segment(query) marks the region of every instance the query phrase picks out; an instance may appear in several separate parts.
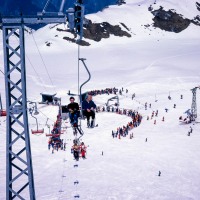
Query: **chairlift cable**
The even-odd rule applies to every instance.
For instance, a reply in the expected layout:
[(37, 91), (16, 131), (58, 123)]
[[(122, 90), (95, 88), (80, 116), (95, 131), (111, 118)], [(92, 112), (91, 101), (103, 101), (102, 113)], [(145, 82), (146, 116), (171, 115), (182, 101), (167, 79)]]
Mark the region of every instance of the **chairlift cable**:
[[(41, 83), (41, 84), (45, 90), (46, 92), (47, 90), (47, 89), (44, 85), (42, 81), (42, 80), (34, 67), (29, 58), (26, 53), (25, 55), (27, 59), (30, 64), (30, 65), (33, 69), (38, 78)], [(5, 75), (2, 71), (1, 72)], [(16, 36), (14, 37), (16, 38)], [(17, 41), (18, 40), (16, 40), (16, 41)]]
[[(48, 118), (50, 121), (54, 122), (56, 121), (50, 118), (42, 112), (41, 113), (41, 109), (39, 112), (44, 116)], [(39, 110), (39, 109), (38, 108), (38, 110)]]
[(56, 121), (50, 118), (39, 109), (38, 110), (40, 113), (51, 121), (53, 122)]
[[(28, 57), (27, 57), (31, 65), (36, 73), (37, 75), (37, 72), (35, 70)], [(0, 68), (0, 72), (5, 76), (5, 74)], [(37, 77), (41, 78), (39, 76)], [(29, 101), (28, 98), (27, 101)], [(42, 79), (40, 79), (40, 80), (41, 80)], [(44, 85), (44, 87), (45, 87), (45, 86)]]
[(5, 74), (0, 68), (0, 72), (5, 76)]
[[(55, 88), (55, 87), (49, 73), (46, 65), (43, 58), (38, 46), (34, 37), (33, 33), (31, 33), (32, 36), (37, 49), (41, 59), (46, 71), (52, 86), (53, 86), (54, 90)], [(55, 93), (57, 93), (56, 90)]]
[(33, 69), (38, 78), (41, 83), (41, 84), (45, 91), (47, 91), (47, 89), (42, 81), (42, 80), (38, 73), (31, 62), (28, 56), (26, 54), (26, 57), (28, 61), (30, 64), (30, 65)]
[(47, 3), (46, 3), (44, 8), (42, 12), (44, 14), (46, 9), (48, 6), (51, 0), (47, 0)]

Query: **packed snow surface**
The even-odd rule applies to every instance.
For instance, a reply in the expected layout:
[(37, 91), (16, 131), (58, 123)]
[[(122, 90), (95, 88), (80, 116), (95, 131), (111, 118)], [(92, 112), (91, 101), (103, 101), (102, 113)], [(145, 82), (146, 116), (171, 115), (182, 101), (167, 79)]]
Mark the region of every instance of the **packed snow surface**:
[[(71, 151), (74, 136), (68, 119), (62, 123), (64, 134), (60, 137), (67, 143), (65, 151), (56, 151), (53, 155), (48, 148), (48, 138), (43, 134), (39, 136), (30, 134), (36, 196), (38, 200), (73, 199), (78, 195), (84, 200), (143, 200), (147, 199), (154, 200), (198, 200), (200, 196), (199, 186), (200, 182), (200, 130), (199, 121), (197, 117), (196, 123), (186, 124), (180, 124), (179, 117), (184, 116), (184, 112), (191, 108), (192, 98), (191, 88), (199, 86), (200, 74), (199, 70), (200, 56), (200, 27), (191, 24), (188, 28), (179, 34), (166, 32), (152, 27), (145, 29), (144, 25), (153, 23), (151, 13), (147, 11), (150, 4), (156, 9), (161, 5), (167, 9), (174, 9), (179, 13), (191, 19), (199, 13), (195, 5), (195, 1), (177, 1), (173, 3), (169, 1), (142, 1), (126, 0), (127, 4), (120, 6), (112, 6), (102, 12), (86, 16), (92, 20), (98, 22), (108, 21), (113, 24), (125, 23), (132, 33), (131, 38), (113, 36), (98, 43), (90, 40), (91, 46), (87, 47), (80, 47), (80, 58), (86, 58), (86, 63), (92, 75), (90, 82), (83, 87), (83, 92), (114, 87), (128, 89), (128, 94), (124, 90), (123, 95), (119, 95), (120, 103), (120, 108), (131, 109), (139, 112), (143, 117), (142, 122), (139, 127), (132, 129), (127, 137), (113, 139), (111, 132), (131, 121), (130, 117), (109, 112), (96, 113), (96, 122), (99, 126), (92, 129), (86, 128), (86, 120), (81, 122), (84, 135), (81, 139), (87, 146), (87, 160), (74, 161)], [(56, 93), (62, 100), (63, 106), (69, 103), (67, 92), (77, 93), (78, 87), (78, 46), (62, 39), (67, 33), (58, 31), (50, 25), (30, 34), (26, 33), (26, 63), (27, 85), (27, 99), (38, 102), (42, 100), (40, 93)], [(0, 125), (1, 144), (0, 149), (0, 199), (5, 200), (6, 182), (6, 117), (0, 117)], [(45, 124), (48, 118), (48, 124), (52, 128), (58, 112), (57, 106), (39, 104), (38, 108), (40, 113), (37, 117), (39, 122), (39, 127), (45, 129), (45, 133), (50, 132)], [(94, 102), (102, 107), (112, 95), (98, 95), (93, 98)], [(4, 75), (0, 72), (0, 89), (4, 108), (5, 100)], [(80, 85), (89, 77), (80, 61)], [(0, 41), (0, 68), (3, 72), (3, 45)], [(29, 115), (29, 129), (36, 129), (35, 119)], [(200, 113), (199, 90), (197, 90), (197, 106), (198, 116)], [(158, 110), (158, 117), (151, 118), (152, 112)], [(136, 93), (136, 97), (132, 100), (132, 93)], [(191, 125), (193, 132), (188, 136)], [(45, 45), (47, 41), (51, 43), (50, 47)], [(148, 107), (146, 111), (144, 105), (147, 101)], [(128, 136), (133, 133), (133, 140)], [(157, 176), (160, 170), (162, 176)], [(17, 42), (14, 37), (12, 43)], [(80, 184), (73, 184), (76, 180)], [(148, 115), (151, 120), (146, 120)], [(64, 28), (64, 24), (58, 26)], [(41, 59), (38, 49), (42, 55)], [(168, 99), (169, 94), (172, 99)], [(179, 98), (183, 94), (183, 99)]]

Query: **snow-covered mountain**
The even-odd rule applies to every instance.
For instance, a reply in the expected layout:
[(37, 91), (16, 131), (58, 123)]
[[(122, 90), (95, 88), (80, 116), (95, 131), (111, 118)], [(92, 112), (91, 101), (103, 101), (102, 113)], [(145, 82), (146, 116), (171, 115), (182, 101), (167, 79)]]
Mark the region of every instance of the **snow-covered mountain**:
[[(85, 15), (87, 19), (91, 20), (94, 26), (103, 28), (102, 23), (106, 22), (105, 31), (106, 36), (97, 42), (89, 37), (82, 39), (90, 44), (89, 46), (80, 46), (80, 57), (87, 58), (86, 63), (92, 75), (90, 82), (83, 87), (83, 92), (111, 87), (128, 89), (128, 93), (119, 94), (120, 108), (134, 109), (144, 116), (141, 125), (129, 132), (128, 137), (119, 139), (111, 137), (112, 130), (116, 131), (117, 127), (125, 125), (131, 120), (128, 116), (111, 113), (96, 113), (96, 122), (100, 125), (93, 129), (86, 128), (86, 121), (82, 121), (82, 127), (85, 133), (82, 139), (88, 147), (87, 152), (87, 159), (78, 162), (78, 168), (73, 167), (76, 163), (70, 151), (74, 137), (68, 121), (63, 121), (63, 126), (68, 127), (62, 137), (67, 144), (67, 151), (59, 151), (52, 154), (47, 147), (48, 139), (44, 134), (39, 136), (31, 135), (31, 142), (36, 192), (37, 199), (42, 200), (66, 199), (73, 200), (75, 195), (79, 195), (80, 199), (89, 200), (147, 200), (198, 200), (200, 195), (199, 187), (200, 167), (200, 153), (199, 149), (200, 143), (200, 125), (196, 123), (180, 125), (178, 119), (185, 111), (191, 107), (192, 99), (191, 89), (199, 85), (200, 77), (199, 67), (200, 59), (200, 27), (191, 22), (185, 29), (178, 33), (164, 30), (154, 26), (154, 15), (151, 11), (158, 11), (162, 5), (164, 11), (171, 11), (180, 15), (185, 19), (192, 20), (199, 15), (198, 4), (193, 0), (170, 1), (158, 0), (126, 0), (126, 4), (119, 6), (115, 5), (94, 14)], [(41, 101), (40, 92), (55, 93), (62, 98), (62, 104), (67, 104), (69, 100), (68, 91), (76, 93), (78, 89), (78, 45), (63, 38), (74, 38), (73, 34), (67, 32), (67, 26), (52, 24), (31, 33), (26, 33), (25, 47), (26, 51), (27, 91), (28, 100)], [(0, 154), (0, 199), (5, 199), (5, 153), (6, 123), (5, 118), (0, 118), (0, 133), (1, 137)], [(39, 113), (38, 117), (39, 127), (45, 129), (45, 133), (50, 132), (45, 124), (48, 117), (48, 123), (52, 129), (59, 108), (54, 106), (38, 105)], [(122, 31), (126, 31), (132, 37), (114, 35), (115, 31), (111, 32), (108, 23), (113, 26), (118, 26)], [(102, 95), (94, 97), (94, 102), (102, 107), (112, 95)], [(0, 91), (3, 99), (3, 105), (5, 108), (5, 99), (4, 76), (0, 72)], [(80, 84), (89, 78), (81, 62), (80, 65)], [(0, 69), (4, 71), (2, 39), (0, 45)], [(36, 129), (35, 119), (29, 115), (29, 129)], [(199, 90), (197, 90), (197, 98), (198, 122), (200, 113)], [(158, 117), (151, 118), (152, 112), (158, 110)], [(193, 133), (189, 136), (190, 125), (193, 129)], [(132, 100), (132, 93), (136, 93), (136, 97)], [(130, 139), (130, 133), (134, 133), (134, 138)], [(144, 105), (147, 101), (147, 111)], [(169, 94), (173, 99), (168, 99)], [(148, 115), (151, 120), (146, 120)], [(78, 180), (78, 185), (73, 184)], [(183, 100), (179, 96), (183, 94)], [(157, 175), (161, 170), (161, 176)], [(47, 69), (50, 79), (47, 75)]]

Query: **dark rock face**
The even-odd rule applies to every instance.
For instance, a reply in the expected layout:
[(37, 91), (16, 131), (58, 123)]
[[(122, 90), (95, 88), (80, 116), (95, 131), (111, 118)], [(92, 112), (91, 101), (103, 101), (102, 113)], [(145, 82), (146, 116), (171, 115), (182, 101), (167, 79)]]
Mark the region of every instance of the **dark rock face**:
[(191, 21), (192, 23), (198, 26), (200, 26), (200, 16), (199, 15), (197, 16), (192, 20)]
[[(90, 20), (89, 22), (84, 28), (84, 38), (90, 39), (98, 42), (102, 40), (101, 39), (105, 38), (109, 38), (111, 34), (121, 37), (125, 36), (128, 37), (132, 37), (130, 36), (132, 35), (125, 31), (123, 31), (119, 25), (112, 25), (107, 22), (99, 23), (92, 23)], [(123, 26), (125, 26), (124, 24)], [(127, 30), (127, 27), (126, 28)]]
[[(99, 23), (92, 23), (91, 19), (90, 21), (89, 19), (87, 25), (84, 25), (83, 33), (83, 37), (87, 39), (93, 40), (97, 42), (101, 41), (101, 39), (109, 38), (111, 34), (112, 34), (119, 37), (127, 36), (125, 37), (132, 37), (130, 36), (132, 35), (125, 31), (123, 31), (119, 25), (112, 25), (107, 22)], [(75, 43), (77, 43), (76, 39), (77, 35), (78, 34), (72, 33), (69, 30), (57, 28), (56, 30), (60, 32), (67, 32), (72, 34), (73, 36), (73, 38), (68, 37), (64, 37), (62, 38), (66, 40)], [(88, 46), (91, 44), (83, 40), (81, 40), (78, 44), (82, 46)], [(119, 23), (128, 31), (130, 31), (130, 29), (123, 23)]]
[(91, 45), (87, 42), (83, 40), (79, 41), (78, 41), (73, 38), (74, 39), (67, 37), (63, 37), (63, 39), (69, 41), (73, 43), (76, 43), (82, 46), (89, 46)]
[(182, 31), (188, 27), (191, 21), (192, 20), (186, 19), (188, 18), (183, 18), (183, 16), (178, 14), (174, 11), (171, 10), (167, 11), (163, 10), (162, 6), (159, 10), (155, 10), (150, 12), (154, 15), (153, 22), (154, 20), (154, 27), (157, 27), (161, 29), (166, 31), (178, 33)]

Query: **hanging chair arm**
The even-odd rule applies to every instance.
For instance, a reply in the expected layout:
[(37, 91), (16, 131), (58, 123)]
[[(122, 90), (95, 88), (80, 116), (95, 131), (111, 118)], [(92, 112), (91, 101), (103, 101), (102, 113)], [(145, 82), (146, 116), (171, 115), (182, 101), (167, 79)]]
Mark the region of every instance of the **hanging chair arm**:
[(89, 83), (90, 78), (91, 80), (91, 76), (90, 72), (87, 67), (84, 61), (85, 60), (87, 59), (81, 58), (78, 59), (81, 60), (89, 76), (87, 80), (83, 83), (81, 84), (80, 89), (80, 95), (79, 93), (80, 97), (81, 113), (82, 116), (82, 89), (83, 85), (85, 85), (88, 81)]

